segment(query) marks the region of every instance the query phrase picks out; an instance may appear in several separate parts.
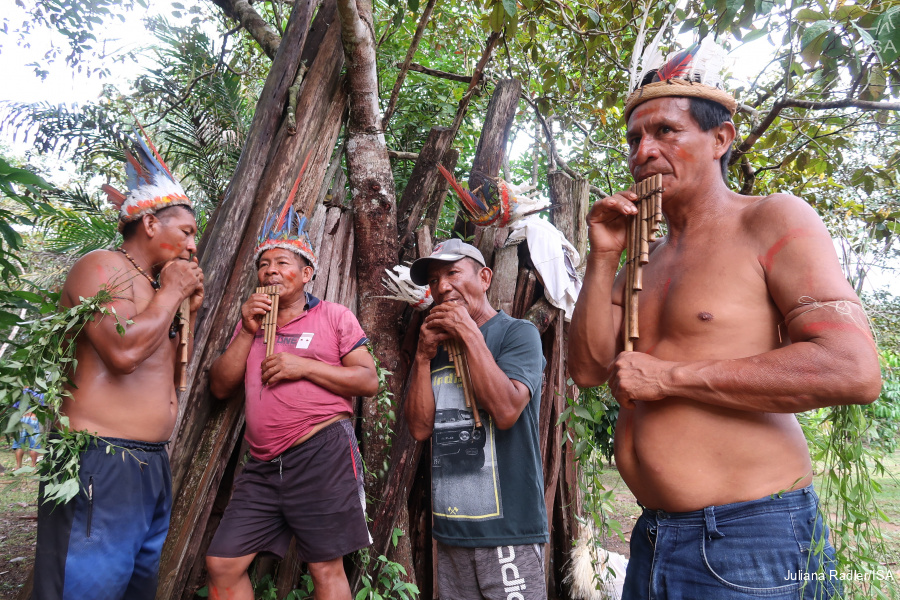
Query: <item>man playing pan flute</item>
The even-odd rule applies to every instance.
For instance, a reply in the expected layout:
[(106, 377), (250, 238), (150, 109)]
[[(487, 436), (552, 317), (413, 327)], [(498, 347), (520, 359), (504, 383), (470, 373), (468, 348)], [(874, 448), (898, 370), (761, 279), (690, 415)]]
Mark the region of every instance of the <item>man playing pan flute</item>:
[(583, 288), (573, 316), (569, 347), (569, 369), (578, 386), (595, 386), (606, 382), (621, 406), (615, 440), (616, 461), (620, 472), (644, 510), (631, 535), (631, 553), (623, 598), (824, 598), (836, 593), (833, 553), (811, 483), (812, 467), (805, 439), (794, 413), (834, 405), (871, 403), (880, 393), (880, 373), (876, 351), (861, 304), (842, 274), (829, 234), (813, 209), (797, 197), (781, 194), (759, 197), (742, 196), (729, 190), (725, 176), (735, 129), (731, 121), (737, 102), (697, 67), (700, 58), (681, 55), (638, 81), (625, 109), (630, 170), (636, 181), (661, 173), (663, 183), (662, 206), (668, 233), (652, 247), (639, 298), (639, 334), (632, 352), (621, 352), (623, 281), (615, 274), (625, 241), (625, 220), (636, 213), (636, 195), (625, 190), (596, 203), (588, 217), (591, 248)]
[(318, 262), (303, 227), (305, 221), (292, 210), (290, 196), (279, 223), (268, 223), (256, 252), (258, 284), (278, 289), (274, 353), (267, 357), (263, 321), (273, 308), (272, 296), (255, 292), (242, 306), (241, 320), (225, 353), (212, 366), (210, 372), (211, 392), (224, 400), (243, 386), (245, 392), (246, 434), (251, 457), (236, 482), (235, 490), (207, 554), (211, 599), (253, 600), (253, 590), (246, 570), (259, 551), (284, 556), (294, 535), (300, 559), (308, 564), (318, 598), (350, 599), (350, 591), (341, 558), (372, 543), (366, 524), (362, 465), (352, 422), (351, 396), (375, 396), (378, 384), (374, 362), (367, 348), (367, 339), (356, 318), (346, 307), (315, 298), (305, 291)]
[[(539, 438), (540, 393), (544, 363), (539, 333), (530, 322), (514, 319), (491, 308), (486, 295), (492, 274), (479, 250), (455, 238), (436, 246), (431, 256), (414, 261), (409, 274), (416, 285), (429, 285), (435, 304), (421, 328), (406, 405), (406, 416), (412, 435), (421, 442), (432, 437), (433, 534), (438, 543), (438, 585), (441, 598), (546, 599), (543, 550), (548, 538)], [(455, 365), (449, 363), (448, 346), (465, 353), (454, 357)], [(480, 419), (474, 418), (476, 409), (481, 411)]]
[[(64, 505), (44, 501), (44, 483), (41, 489), (36, 550), (34, 599), (154, 598), (160, 554), (170, 524), (171, 484), (166, 443), (174, 428), (178, 410), (175, 386), (176, 350), (185, 329), (176, 313), (187, 298), (192, 325), (203, 298), (203, 274), (194, 258), (196, 225), (190, 201), (159, 156), (136, 132), (132, 151), (127, 153), (128, 194), (103, 186), (119, 212), (118, 225), (124, 241), (118, 250), (96, 250), (79, 259), (69, 272), (61, 294), (61, 303), (69, 308), (105, 289), (114, 296), (108, 307), (117, 315), (97, 315), (76, 340), (77, 366), (70, 375), (72, 386), (62, 408), (70, 429), (95, 435), (80, 457), (80, 493)], [(124, 326), (124, 335), (117, 332), (117, 325)]]

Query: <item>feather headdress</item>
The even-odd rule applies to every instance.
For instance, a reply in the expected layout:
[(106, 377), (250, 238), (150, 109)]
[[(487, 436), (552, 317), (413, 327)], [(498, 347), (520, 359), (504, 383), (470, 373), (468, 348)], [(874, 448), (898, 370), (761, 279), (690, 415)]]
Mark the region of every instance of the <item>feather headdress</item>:
[[(724, 49), (709, 35), (699, 44), (693, 44), (689, 48), (672, 54), (663, 62), (659, 44), (662, 35), (668, 25), (671, 13), (649, 46), (643, 48), (644, 24), (640, 28), (631, 69), (630, 94), (626, 101), (625, 120), (638, 105), (649, 100), (662, 97), (693, 97), (704, 98), (721, 104), (733, 115), (737, 108), (737, 103), (733, 96), (724, 90), (721, 75), (724, 64)], [(639, 64), (636, 57), (639, 53), (641, 57)]]
[(108, 200), (119, 210), (118, 225), (120, 232), (127, 223), (140, 219), (143, 215), (155, 213), (162, 209), (177, 205), (192, 206), (180, 183), (176, 180), (141, 125), (137, 123), (133, 137), (127, 138), (132, 147), (125, 151), (127, 193), (123, 193), (108, 184), (104, 184), (101, 189), (107, 193)]
[(477, 181), (478, 185), (473, 192), (463, 188), (446, 168), (438, 164), (439, 171), (445, 177), (460, 199), (462, 208), (472, 222), (479, 226), (506, 226), (530, 214), (546, 209), (551, 205), (548, 200), (527, 194), (534, 188), (529, 185), (518, 186), (510, 184), (500, 178), (490, 178), (473, 171), (470, 181)]
[(291, 190), (284, 206), (278, 214), (271, 214), (267, 216), (261, 233), (258, 239), (258, 244), (254, 256), (254, 260), (258, 260), (262, 253), (272, 248), (282, 248), (295, 253), (306, 259), (313, 268), (317, 269), (317, 258), (311, 244), (308, 233), (305, 229), (308, 221), (305, 217), (300, 217), (293, 207), (293, 202), (306, 169), (311, 152), (306, 157), (299, 174)]

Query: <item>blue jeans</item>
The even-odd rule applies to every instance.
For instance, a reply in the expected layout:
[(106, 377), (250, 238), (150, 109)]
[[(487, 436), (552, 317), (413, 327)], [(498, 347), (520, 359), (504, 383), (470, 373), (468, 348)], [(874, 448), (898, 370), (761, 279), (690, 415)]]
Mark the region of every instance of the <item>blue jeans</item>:
[[(778, 496), (770, 496), (757, 500), (712, 507), (685, 513), (668, 513), (664, 511), (644, 509), (632, 533), (630, 545), (631, 554), (626, 573), (623, 600), (647, 599), (651, 600), (726, 600), (750, 598), (787, 599), (825, 599), (840, 596), (841, 587), (837, 577), (833, 548), (828, 541), (828, 530), (818, 512), (818, 497), (810, 486)], [(814, 551), (824, 541), (824, 552)]]

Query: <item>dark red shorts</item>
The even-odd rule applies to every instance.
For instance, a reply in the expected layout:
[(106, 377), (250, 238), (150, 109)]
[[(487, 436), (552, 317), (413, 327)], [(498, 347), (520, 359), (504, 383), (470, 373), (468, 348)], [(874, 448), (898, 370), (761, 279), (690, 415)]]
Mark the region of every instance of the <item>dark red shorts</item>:
[(324, 562), (340, 557), (369, 545), (371, 540), (366, 523), (362, 463), (351, 421), (343, 420), (327, 426), (301, 445), (291, 448), (272, 461), (262, 461), (251, 458), (238, 478), (233, 495), (207, 552), (209, 556), (232, 558), (266, 551), (282, 558), (287, 550), (292, 536), (296, 536), (299, 556), (303, 562)]

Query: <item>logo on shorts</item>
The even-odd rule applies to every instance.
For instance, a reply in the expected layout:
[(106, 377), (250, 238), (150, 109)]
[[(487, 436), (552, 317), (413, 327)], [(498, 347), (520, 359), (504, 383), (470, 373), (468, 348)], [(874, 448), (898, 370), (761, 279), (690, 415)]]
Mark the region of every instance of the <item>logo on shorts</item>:
[(509, 556), (505, 557), (503, 555), (504, 546), (497, 548), (499, 562), (501, 567), (502, 579), (504, 587), (504, 591), (507, 595), (507, 600), (524, 600), (524, 596), (520, 592), (526, 590), (525, 579), (520, 577), (518, 568), (513, 562), (516, 556), (515, 551), (513, 546), (505, 546), (509, 551)]

